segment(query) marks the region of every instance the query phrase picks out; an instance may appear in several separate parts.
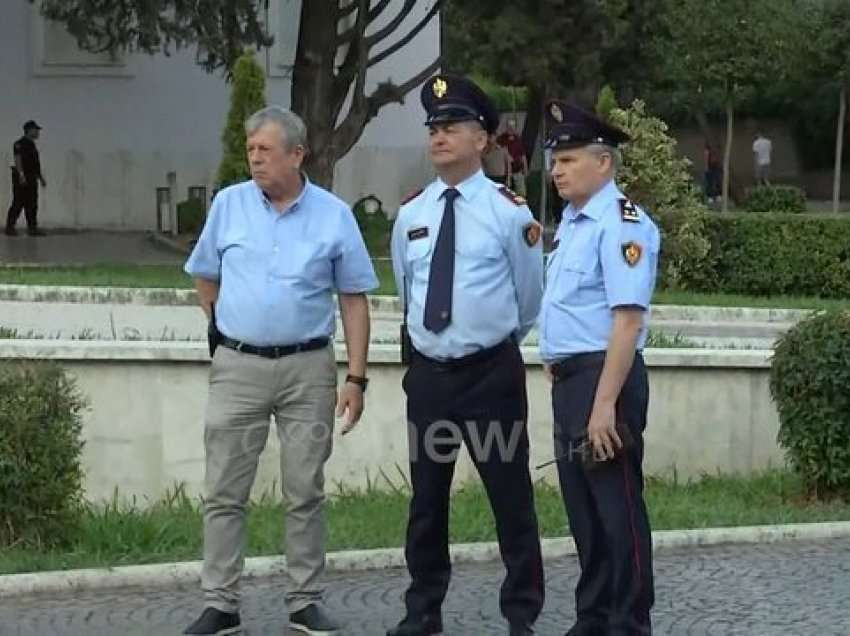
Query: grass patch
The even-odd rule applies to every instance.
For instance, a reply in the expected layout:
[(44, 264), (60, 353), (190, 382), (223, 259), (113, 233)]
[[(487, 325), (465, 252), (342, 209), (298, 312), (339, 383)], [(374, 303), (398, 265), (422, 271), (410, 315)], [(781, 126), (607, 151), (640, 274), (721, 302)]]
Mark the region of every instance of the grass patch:
[(790, 296), (764, 297), (718, 293), (703, 293), (676, 291), (660, 291), (655, 292), (653, 299), (653, 304), (660, 305), (677, 305), (733, 307), (769, 308), (792, 309), (828, 309), (847, 308), (850, 304), (850, 299), (826, 299), (815, 297), (798, 297)]
[[(143, 265), (97, 264), (88, 266), (31, 267), (0, 266), (0, 284), (71, 286), (153, 288), (192, 288), (192, 281), (182, 270), (182, 265)], [(656, 291), (653, 300), (654, 304), (800, 309), (830, 309), (850, 306), (850, 300), (823, 299), (815, 297), (760, 297), (730, 294), (711, 294), (671, 291)], [(386, 258), (372, 261), (381, 286), (373, 293), (383, 295), (395, 295), (396, 291), (391, 262)]]
[[(65, 551), (34, 552), (13, 547), (0, 551), (0, 574), (101, 566), (112, 566), (200, 559), (202, 552), (202, 517), (198, 500), (187, 496), (181, 488), (146, 509), (134, 502), (112, 503), (104, 507), (88, 507), (84, 512), (80, 531)], [(647, 500), (654, 530), (784, 523), (850, 520), (850, 502), (815, 502), (808, 499), (798, 478), (787, 472), (772, 470), (746, 478), (738, 476), (707, 476), (693, 481), (654, 477), (647, 479)], [(403, 546), (408, 510), (408, 487), (399, 485), (383, 491), (372, 485), (362, 491), (339, 487), (328, 505), (329, 550), (364, 549)], [(495, 541), (493, 518), (482, 487), (475, 482), (456, 492), (452, 500), (450, 534), (452, 542)], [(248, 554), (253, 556), (281, 554), (283, 515), (276, 499), (267, 495), (250, 504), (248, 522)], [(536, 489), (536, 505), (542, 537), (557, 537), (569, 534), (558, 487), (538, 482)]]

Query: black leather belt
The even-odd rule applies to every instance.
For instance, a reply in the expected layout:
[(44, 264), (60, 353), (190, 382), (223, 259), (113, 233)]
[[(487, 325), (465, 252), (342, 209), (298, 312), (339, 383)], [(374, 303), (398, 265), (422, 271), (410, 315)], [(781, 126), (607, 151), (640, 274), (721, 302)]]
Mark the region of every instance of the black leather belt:
[(512, 339), (508, 339), (492, 347), (480, 350), (466, 356), (444, 360), (440, 360), (428, 357), (415, 350), (414, 355), (430, 365), (440, 370), (453, 370), (467, 367), (484, 362), (491, 359), (510, 346), (515, 346)]
[(329, 342), (329, 338), (317, 338), (301, 343), (291, 345), (273, 346), (255, 346), (223, 336), (220, 344), (231, 349), (244, 353), (275, 359), (296, 353), (321, 349), (327, 346)]
[(577, 354), (554, 363), (550, 367), (553, 376), (555, 381), (560, 381), (584, 369), (598, 367), (602, 367), (605, 361), (606, 351), (599, 351)]

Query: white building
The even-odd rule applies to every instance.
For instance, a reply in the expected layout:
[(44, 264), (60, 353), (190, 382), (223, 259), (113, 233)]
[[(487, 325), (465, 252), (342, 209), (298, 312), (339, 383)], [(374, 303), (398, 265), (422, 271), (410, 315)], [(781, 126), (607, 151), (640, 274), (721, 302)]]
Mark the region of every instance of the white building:
[[(131, 54), (113, 60), (79, 50), (73, 38), (58, 24), (46, 22), (27, 0), (6, 0), (0, 31), (0, 140), (0, 207), (4, 216), (11, 197), (10, 174), (13, 141), (22, 135), (22, 122), (33, 118), (44, 128), (39, 147), (48, 188), (41, 192), (39, 222), (46, 227), (149, 229), (156, 227), (156, 188), (167, 186), (167, 172), (177, 172), (178, 200), (186, 199), (187, 187), (200, 185), (212, 192), (221, 150), (220, 137), (229, 104), (229, 87), (219, 75), (209, 75), (194, 63), (194, 49), (163, 55)], [(368, 126), (356, 147), (337, 165), (335, 191), (350, 203), (370, 193), (379, 197), (392, 214), (402, 197), (431, 176), (425, 150), (424, 118), (416, 90), (409, 94), (404, 105), (387, 105)], [(270, 0), (269, 23), (277, 42), (258, 57), (267, 71), (267, 102), (288, 106), (301, 0)], [(435, 19), (409, 45), (369, 71), (369, 85), (388, 80), (405, 81), (433, 60), (439, 49), (439, 24)], [(397, 33), (402, 35), (427, 12), (429, 1), (416, 7)], [(393, 0), (385, 15), (390, 18), (403, 0)]]

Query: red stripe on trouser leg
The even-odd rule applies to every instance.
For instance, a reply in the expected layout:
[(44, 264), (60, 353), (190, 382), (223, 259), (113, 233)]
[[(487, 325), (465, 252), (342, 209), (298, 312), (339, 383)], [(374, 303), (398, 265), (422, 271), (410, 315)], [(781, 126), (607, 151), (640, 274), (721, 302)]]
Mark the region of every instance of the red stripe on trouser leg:
[(627, 503), (629, 510), (629, 515), (633, 545), (635, 566), (637, 571), (639, 585), (642, 590), (643, 583), (642, 578), (639, 548), (639, 543), (635, 521), (634, 512), (634, 503), (631, 490), (631, 481), (628, 472), (628, 460), (626, 456), (623, 456), (623, 466), (624, 482), (626, 493)]

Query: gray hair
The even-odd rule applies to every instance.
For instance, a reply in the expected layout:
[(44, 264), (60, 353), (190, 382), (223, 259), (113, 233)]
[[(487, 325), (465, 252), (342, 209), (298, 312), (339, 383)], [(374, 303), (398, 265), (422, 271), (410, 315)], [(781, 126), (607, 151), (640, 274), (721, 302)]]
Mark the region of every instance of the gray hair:
[(306, 127), (302, 119), (296, 114), (289, 110), (276, 105), (272, 105), (257, 111), (246, 120), (245, 125), (246, 135), (250, 136), (256, 132), (259, 128), (268, 123), (275, 123), (280, 126), (282, 133), (282, 143), (285, 148), (291, 148), (300, 145), (306, 149), (307, 137)]
[(622, 165), (622, 155), (620, 149), (604, 144), (591, 144), (587, 146), (587, 150), (596, 156), (608, 155), (611, 157), (613, 172), (615, 176), (618, 173)]

